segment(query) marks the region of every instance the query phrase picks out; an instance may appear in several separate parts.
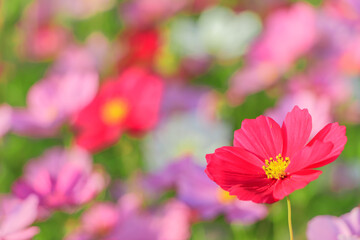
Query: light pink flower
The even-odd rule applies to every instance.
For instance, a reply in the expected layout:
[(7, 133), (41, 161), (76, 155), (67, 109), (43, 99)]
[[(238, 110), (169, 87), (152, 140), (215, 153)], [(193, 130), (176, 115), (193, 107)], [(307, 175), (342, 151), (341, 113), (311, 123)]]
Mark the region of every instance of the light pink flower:
[(36, 196), (32, 195), (23, 200), (18, 199), (14, 197), (8, 196), (2, 196), (0, 199), (0, 240), (29, 240), (33, 238), (39, 231), (39, 227), (29, 227), (35, 220), (37, 216), (37, 210), (38, 200)]
[(313, 127), (310, 136), (313, 136), (323, 128), (323, 126), (331, 122), (332, 122), (331, 109), (332, 107), (331, 100), (328, 96), (324, 95), (317, 94), (309, 89), (296, 88), (298, 89), (290, 90), (280, 99), (275, 108), (269, 109), (266, 111), (266, 115), (274, 119), (279, 124), (283, 122), (286, 116), (286, 114), (292, 110), (293, 106), (297, 105), (301, 108), (307, 108), (309, 112), (312, 117), (312, 125)]
[(258, 62), (268, 62), (274, 65), (274, 67), (283, 70), (287, 68), (299, 57), (310, 49), (315, 42), (317, 37), (316, 20), (316, 13), (313, 7), (304, 3), (297, 3), (288, 8), (280, 9), (273, 12), (266, 20), (264, 32), (250, 53), (250, 60)]
[(343, 215), (339, 217), (331, 216), (318, 216), (312, 219), (308, 224), (307, 232), (307, 236), (308, 240), (316, 240), (320, 239), (333, 240), (356, 240), (360, 238), (360, 208), (356, 207), (349, 213)]
[(53, 148), (48, 150), (40, 157), (29, 161), (25, 168), (23, 177), (16, 181), (13, 186), (13, 190), (14, 194), (21, 198), (25, 198), (31, 194), (35, 194), (39, 197), (41, 209), (45, 215), (50, 210), (56, 209), (69, 210), (87, 202), (94, 198), (105, 187), (106, 182), (103, 174), (94, 170), (92, 164), (90, 155), (85, 151), (79, 148), (74, 148), (69, 150), (65, 150), (60, 148)]
[(27, 100), (27, 108), (18, 108), (14, 109), (12, 123), (12, 128), (15, 133), (22, 135), (28, 135), (36, 137), (51, 136), (55, 135), (58, 131), (61, 125), (69, 121), (70, 117), (89, 103), (95, 95), (98, 87), (98, 76), (94, 60), (83, 48), (71, 47), (63, 53), (44, 79), (41, 80), (32, 86), (28, 93)]
[(141, 209), (141, 202), (139, 198), (132, 194), (127, 194), (120, 198), (117, 205), (108, 203), (101, 203), (94, 206), (82, 216), (82, 226), (75, 232), (66, 237), (67, 240), (83, 240), (100, 239), (107, 240), (122, 239), (141, 240), (145, 239), (168, 240), (185, 240), (190, 238), (190, 210), (183, 204), (175, 200), (170, 201), (158, 208), (147, 210)]

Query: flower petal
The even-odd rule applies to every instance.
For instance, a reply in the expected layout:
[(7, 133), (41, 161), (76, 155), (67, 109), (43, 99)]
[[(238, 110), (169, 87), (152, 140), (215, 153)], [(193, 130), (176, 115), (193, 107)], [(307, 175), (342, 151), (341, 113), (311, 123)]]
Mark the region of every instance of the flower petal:
[(331, 123), (327, 125), (308, 143), (308, 147), (314, 145), (317, 140), (319, 141), (326, 142), (331, 142), (334, 146), (331, 152), (326, 158), (321, 160), (322, 161), (317, 161), (313, 164), (309, 166), (306, 167), (309, 168), (318, 168), (330, 163), (336, 159), (341, 153), (342, 152), (347, 141), (347, 137), (345, 136), (346, 130), (345, 126), (341, 126), (340, 127), (338, 123)]
[(269, 179), (262, 177), (254, 178), (250, 178), (248, 177), (243, 179), (243, 181), (237, 185), (236, 185), (229, 190), (230, 195), (237, 195), (238, 199), (246, 201), (248, 200), (252, 201), (256, 203), (269, 203), (267, 204), (273, 203), (279, 200), (274, 197), (273, 192), (277, 181), (273, 179)]
[(307, 234), (307, 236), (308, 240), (316, 240), (320, 239), (333, 240), (339, 240), (338, 236), (342, 234), (349, 236), (351, 233), (350, 229), (348, 229), (347, 225), (340, 219), (336, 217), (330, 216), (318, 216), (314, 218), (308, 223)]
[(227, 189), (236, 184), (237, 184), (237, 177), (240, 176), (265, 176), (265, 173), (262, 167), (264, 165), (258, 157), (242, 148), (232, 147), (221, 147), (212, 154), (207, 154), (206, 157), (208, 164), (206, 170), (206, 172), (210, 178), (221, 186), (222, 188)]
[(300, 151), (296, 152), (294, 156), (290, 159), (290, 163), (288, 167), (286, 168), (286, 172), (290, 173), (300, 171), (298, 170), (311, 168), (313, 167), (308, 167), (314, 165), (326, 159), (328, 159), (329, 154), (331, 153), (333, 148), (333, 143), (329, 142), (324, 143), (319, 141), (315, 141), (315, 142), (312, 146), (307, 146)]
[(276, 156), (280, 153), (282, 153), (283, 147), (283, 141), (280, 127), (273, 119), (264, 116), (260, 116), (255, 119), (245, 119), (242, 123), (241, 129), (235, 131), (234, 138), (234, 146), (244, 148), (249, 151), (258, 156), (262, 160), (268, 159)]
[(282, 128), (283, 139), (284, 143), (284, 147), (283, 151), (284, 155), (291, 158), (295, 152), (303, 148), (306, 144), (310, 136), (312, 128), (312, 119), (307, 109), (302, 110), (297, 106), (295, 106), (292, 111), (287, 114), (284, 121)]
[(304, 188), (310, 182), (318, 178), (318, 177), (322, 172), (318, 170), (306, 169), (307, 170), (302, 170), (292, 174), (289, 176), (279, 181), (278, 182), (275, 186), (274, 191), (274, 197), (280, 200), (287, 196), (294, 191), (298, 189)]

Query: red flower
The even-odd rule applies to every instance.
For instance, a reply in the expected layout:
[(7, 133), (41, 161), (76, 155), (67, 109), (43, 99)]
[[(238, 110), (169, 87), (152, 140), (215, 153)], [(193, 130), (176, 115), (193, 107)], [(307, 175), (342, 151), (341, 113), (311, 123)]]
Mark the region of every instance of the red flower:
[(250, 200), (257, 203), (272, 203), (282, 199), (294, 191), (302, 188), (315, 179), (323, 172), (314, 169), (330, 163), (336, 159), (342, 151), (347, 140), (344, 126), (340, 126), (336, 123), (331, 123), (325, 126), (313, 139), (308, 142), (312, 127), (312, 121), (307, 109), (301, 110), (296, 105), (293, 110), (287, 115), (281, 128), (272, 118), (261, 116), (255, 119), (247, 119), (243, 121), (241, 129), (234, 132), (234, 147), (227, 146), (216, 149), (214, 154), (206, 154), (207, 164), (206, 172), (210, 178), (231, 195), (235, 195), (241, 200)]
[(162, 95), (163, 83), (160, 78), (140, 68), (128, 68), (114, 80), (107, 81), (102, 87), (97, 95), (90, 104), (86, 107), (76, 116), (73, 124), (76, 132), (76, 143), (87, 150), (94, 151), (99, 150), (116, 142), (122, 133), (127, 130), (133, 133), (137, 133), (149, 130), (157, 123), (160, 104)]

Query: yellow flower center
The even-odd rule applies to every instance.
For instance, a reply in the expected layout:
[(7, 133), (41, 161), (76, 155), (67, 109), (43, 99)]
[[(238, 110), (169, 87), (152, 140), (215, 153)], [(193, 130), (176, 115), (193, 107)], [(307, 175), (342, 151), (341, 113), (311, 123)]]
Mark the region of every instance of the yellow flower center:
[(127, 104), (123, 100), (118, 98), (115, 98), (108, 101), (102, 106), (101, 113), (102, 120), (107, 124), (112, 125), (117, 124), (125, 118), (128, 112), (128, 108)]
[(289, 156), (284, 159), (280, 153), (278, 156), (277, 154), (275, 161), (273, 158), (267, 159), (265, 161), (265, 166), (263, 166), (263, 168), (266, 174), (268, 179), (277, 179), (284, 178), (287, 174), (285, 171), (290, 162)]
[(218, 195), (217, 193), (218, 198), (221, 203), (226, 204), (233, 202), (236, 198), (236, 196), (230, 195), (228, 191), (222, 190), (224, 189), (219, 188)]

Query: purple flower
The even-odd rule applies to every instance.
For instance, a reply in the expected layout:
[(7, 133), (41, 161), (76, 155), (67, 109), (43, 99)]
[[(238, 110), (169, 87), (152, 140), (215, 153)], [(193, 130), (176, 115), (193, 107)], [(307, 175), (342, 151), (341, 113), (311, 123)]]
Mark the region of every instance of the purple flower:
[(21, 200), (11, 196), (2, 196), (0, 199), (0, 239), (5, 240), (29, 240), (33, 238), (39, 231), (38, 227), (29, 227), (35, 220), (37, 216), (37, 211), (38, 199), (33, 195)]
[(32, 194), (38, 195), (40, 201), (39, 203), (43, 215), (46, 216), (49, 210), (57, 209), (68, 210), (85, 203), (93, 199), (105, 187), (106, 183), (104, 176), (100, 172), (94, 171), (91, 160), (91, 156), (84, 150), (78, 148), (74, 148), (70, 150), (66, 150), (59, 148), (53, 148), (48, 150), (41, 157), (29, 161), (25, 168), (23, 177), (15, 182), (13, 186), (13, 191), (15, 195), (21, 198), (25, 198)]
[(90, 102), (95, 95), (98, 87), (98, 76), (94, 61), (85, 50), (73, 46), (63, 53), (55, 64), (45, 78), (33, 85), (29, 91), (27, 98), (27, 107), (14, 109), (12, 120), (12, 127), (13, 131), (21, 135), (28, 135), (37, 137), (52, 136), (57, 133), (61, 125), (70, 120), (73, 114), (80, 110)]
[(333, 240), (356, 240), (360, 239), (360, 208), (356, 207), (349, 213), (343, 215), (339, 217), (329, 216), (318, 216), (314, 218), (308, 223), (307, 234), (308, 240), (316, 240), (320, 239)]
[(263, 218), (267, 215), (267, 208), (263, 205), (245, 201), (241, 201), (230, 195), (215, 184), (207, 177), (204, 171), (204, 168), (195, 164), (190, 158), (185, 158), (169, 165), (169, 166), (162, 171), (151, 176), (145, 183), (147, 188), (151, 188), (155, 192), (162, 191), (170, 188), (175, 187), (179, 199), (197, 211), (202, 218), (206, 219), (210, 219), (214, 218), (220, 214), (224, 214), (229, 222), (237, 222), (243, 224), (251, 224)]

